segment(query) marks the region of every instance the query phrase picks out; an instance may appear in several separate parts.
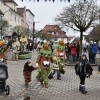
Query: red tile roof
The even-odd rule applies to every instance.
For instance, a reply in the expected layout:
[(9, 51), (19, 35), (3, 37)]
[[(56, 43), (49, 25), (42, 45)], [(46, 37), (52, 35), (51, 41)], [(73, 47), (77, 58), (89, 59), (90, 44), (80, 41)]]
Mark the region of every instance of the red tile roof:
[(25, 9), (26, 8), (17, 8), (17, 11), (22, 17)]
[[(66, 36), (66, 32), (65, 32), (57, 25), (47, 25), (40, 31), (38, 32), (41, 33), (45, 33), (51, 36), (52, 37), (68, 37)], [(54, 34), (51, 33), (54, 32)], [(58, 31), (59, 34), (57, 34)], [(48, 34), (49, 33), (51, 34)]]

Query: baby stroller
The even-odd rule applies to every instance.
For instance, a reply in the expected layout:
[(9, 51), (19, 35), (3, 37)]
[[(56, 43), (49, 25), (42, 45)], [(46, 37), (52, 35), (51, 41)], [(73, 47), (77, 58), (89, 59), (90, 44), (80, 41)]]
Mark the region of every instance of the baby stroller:
[(9, 96), (10, 90), (10, 89), (9, 85), (6, 85), (6, 81), (8, 77), (8, 74), (7, 65), (0, 61), (0, 91), (3, 92), (5, 91), (7, 96), (8, 94)]

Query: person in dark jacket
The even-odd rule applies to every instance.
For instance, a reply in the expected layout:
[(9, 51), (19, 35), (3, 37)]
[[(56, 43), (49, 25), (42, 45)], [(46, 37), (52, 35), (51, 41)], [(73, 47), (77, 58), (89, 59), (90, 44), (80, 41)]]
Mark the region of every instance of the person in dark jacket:
[(95, 64), (96, 55), (98, 50), (98, 46), (97, 45), (95, 41), (92, 49), (92, 56), (93, 64)]
[(93, 44), (91, 42), (90, 45), (88, 47), (89, 59), (89, 63), (93, 64), (91, 63), (93, 63), (93, 58), (92, 60), (93, 56), (92, 58), (92, 52)]
[(75, 66), (75, 71), (78, 76), (79, 74), (80, 82), (79, 91), (83, 93), (84, 94), (88, 92), (85, 90), (85, 80), (87, 76), (87, 78), (91, 76), (89, 75), (93, 75), (92, 74), (93, 69), (92, 68), (88, 62), (86, 55), (82, 55), (82, 57), (81, 58)]
[(80, 44), (78, 42), (77, 44), (76, 49), (77, 56), (76, 57), (78, 62), (79, 58), (80, 48)]
[(71, 47), (70, 43), (66, 43), (68, 44), (64, 47), (67, 48), (66, 51), (66, 55), (67, 59), (66, 60), (70, 62), (71, 62), (70, 59), (71, 51)]

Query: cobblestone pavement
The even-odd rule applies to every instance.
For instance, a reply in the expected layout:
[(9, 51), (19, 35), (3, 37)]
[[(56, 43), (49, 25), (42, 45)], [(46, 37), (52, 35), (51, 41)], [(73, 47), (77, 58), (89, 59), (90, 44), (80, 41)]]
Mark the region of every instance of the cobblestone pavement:
[[(65, 66), (66, 73), (63, 75), (61, 80), (57, 80), (55, 74), (54, 79), (50, 80), (49, 83), (49, 88), (44, 89), (46, 88), (41, 87), (40, 83), (37, 82), (35, 76), (36, 78), (37, 71), (34, 71), (32, 75), (32, 82), (31, 82), (29, 87), (27, 88), (24, 87), (24, 81), (22, 73), (24, 62), (25, 64), (26, 60), (20, 60), (18, 61), (8, 61), (9, 77), (7, 81), (7, 84), (9, 84), (11, 89), (11, 92), (9, 96), (4, 95), (4, 93), (0, 94), (0, 100), (25, 100), (23, 99), (25, 96), (29, 96), (30, 98), (30, 100), (100, 100), (100, 74), (97, 74), (97, 67), (93, 67), (94, 71), (93, 70), (93, 74), (90, 79), (86, 79), (86, 88), (88, 91), (88, 93), (86, 95), (82, 94), (78, 91), (79, 83), (79, 79), (77, 75), (76, 77), (74, 70), (74, 66)], [(36, 51), (33, 55), (32, 59), (29, 60), (33, 62), (33, 66), (35, 64), (36, 56)]]
[[(23, 92), (27, 91), (28, 88), (25, 88), (24, 84), (23, 71), (23, 67), (26, 61), (30, 61), (34, 64), (32, 65), (35, 65), (36, 57), (37, 56), (35, 51), (34, 53), (33, 51), (32, 56), (33, 54), (32, 59), (23, 60), (15, 61), (7, 61), (8, 70), (9, 78), (7, 80), (7, 85), (11, 86), (10, 87), (10, 95), (8, 96), (5, 95), (5, 91), (4, 93), (0, 93), (0, 100), (15, 100), (16, 98), (16, 97), (20, 96)], [(36, 79), (37, 70), (36, 72), (35, 70), (32, 74), (32, 82), (31, 82), (29, 87), (32, 87), (34, 83), (35, 84), (37, 82)], [(10, 54), (12, 53), (8, 53), (9, 56), (12, 56)]]
[(55, 79), (51, 80), (50, 80), (49, 84), (49, 88), (48, 89), (42, 88), (42, 89), (34, 99), (31, 100), (100, 100), (100, 74), (97, 74), (97, 68), (94, 68), (93, 76), (90, 77), (92, 78), (86, 79), (86, 88), (88, 91), (88, 93), (86, 95), (82, 94), (78, 91), (79, 85), (79, 79), (77, 75), (76, 77), (73, 66), (66, 66), (65, 71), (66, 69), (66, 71), (65, 75), (62, 75), (62, 80), (58, 81), (60, 80), (56, 80), (56, 76), (55, 75)]

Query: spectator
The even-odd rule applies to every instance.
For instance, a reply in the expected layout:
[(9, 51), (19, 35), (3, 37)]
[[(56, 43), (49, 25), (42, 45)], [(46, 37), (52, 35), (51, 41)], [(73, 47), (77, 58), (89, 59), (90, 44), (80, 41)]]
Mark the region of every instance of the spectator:
[(88, 62), (86, 55), (82, 55), (81, 59), (79, 61), (75, 66), (75, 71), (78, 76), (79, 74), (80, 82), (79, 91), (83, 93), (84, 94), (88, 92), (85, 90), (85, 80), (87, 76), (87, 78), (91, 76), (89, 75), (93, 75), (92, 74), (93, 69), (92, 68)]
[(98, 50), (100, 54), (100, 40), (98, 43)]
[(91, 63), (93, 63), (92, 56), (92, 51), (93, 45), (91, 41), (88, 47), (89, 59), (89, 63), (93, 64)]
[(76, 60), (76, 47), (75, 42), (73, 45), (72, 43), (71, 49), (72, 61), (75, 62)]
[(76, 49), (77, 56), (76, 54), (77, 62), (79, 58), (80, 49), (80, 46), (78, 42), (77, 44)]
[(84, 44), (83, 51), (85, 53), (87, 53), (87, 48), (86, 44)]
[(92, 56), (93, 64), (95, 64), (96, 54), (98, 50), (98, 47), (96, 42), (95, 41), (92, 49)]
[(67, 61), (71, 61), (70, 60), (71, 48), (71, 47), (70, 43), (67, 43), (67, 47), (65, 48), (67, 48), (66, 53)]

